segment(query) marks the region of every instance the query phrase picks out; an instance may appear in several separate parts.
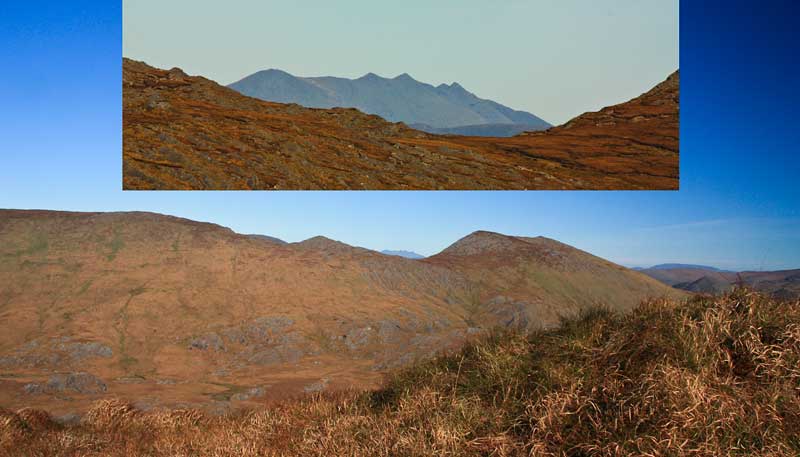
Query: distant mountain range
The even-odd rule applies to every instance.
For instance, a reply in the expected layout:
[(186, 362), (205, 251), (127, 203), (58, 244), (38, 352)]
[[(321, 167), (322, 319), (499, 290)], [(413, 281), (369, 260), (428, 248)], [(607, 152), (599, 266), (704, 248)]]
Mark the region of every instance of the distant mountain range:
[(649, 269), (654, 270), (663, 270), (686, 269), (700, 269), (712, 271), (725, 271), (714, 267), (702, 265), (671, 263), (665, 264), (661, 264), (650, 267)]
[(753, 271), (735, 272), (722, 270), (708, 266), (684, 264), (664, 264), (644, 269), (637, 270), (674, 288), (696, 293), (707, 293), (716, 294), (726, 292), (732, 289), (737, 285), (745, 285), (780, 298), (791, 298), (800, 297), (800, 269), (794, 270), (770, 271)]
[(384, 250), (380, 252), (386, 255), (390, 255), (402, 257), (412, 259), (421, 259), (425, 258), (425, 256), (418, 254), (414, 252), (401, 250)]
[(356, 79), (332, 77), (297, 77), (280, 70), (272, 69), (258, 72), (228, 86), (242, 94), (267, 101), (283, 103), (293, 103), (312, 108), (351, 107), (369, 114), (374, 114), (392, 122), (403, 122), (416, 129), (432, 133), (477, 136), (512, 136), (522, 132), (544, 130), (552, 125), (531, 113), (512, 109), (493, 101), (479, 98), (456, 83), (435, 86), (418, 81), (406, 74), (389, 79), (371, 73)]

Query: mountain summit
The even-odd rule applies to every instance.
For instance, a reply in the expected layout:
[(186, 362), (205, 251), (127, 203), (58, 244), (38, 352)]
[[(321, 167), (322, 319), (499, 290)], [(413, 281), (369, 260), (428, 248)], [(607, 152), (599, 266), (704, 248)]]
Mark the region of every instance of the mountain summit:
[[(330, 77), (297, 77), (278, 70), (269, 70), (255, 73), (229, 86), (242, 94), (267, 101), (285, 103), (295, 103), (312, 108), (351, 107), (369, 114), (374, 114), (392, 122), (403, 122), (418, 129), (432, 133), (455, 133), (469, 135), (490, 135), (501, 131), (500, 136), (510, 136), (525, 131), (543, 130), (552, 127), (549, 123), (528, 112), (514, 110), (493, 101), (482, 99), (469, 92), (456, 82), (434, 86), (416, 80), (406, 72), (389, 80), (371, 72), (357, 79)], [(440, 129), (459, 129), (452, 132)]]

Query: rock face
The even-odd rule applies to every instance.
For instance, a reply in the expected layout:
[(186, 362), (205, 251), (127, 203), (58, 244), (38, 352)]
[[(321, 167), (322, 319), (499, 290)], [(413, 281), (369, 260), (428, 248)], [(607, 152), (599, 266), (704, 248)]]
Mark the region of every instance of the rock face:
[(153, 68), (143, 63), (123, 59), (123, 185), (125, 189), (561, 189), (678, 189), (678, 73), (646, 94), (631, 101), (581, 116), (561, 127), (505, 138), (433, 135), (350, 108), (314, 109), (253, 99), (200, 77)]
[(62, 393), (97, 394), (106, 392), (107, 386), (103, 381), (88, 373), (72, 373), (68, 374), (57, 374), (50, 377), (45, 384), (41, 384), (31, 383), (24, 386), (25, 392), (29, 394), (40, 394), (44, 393), (53, 394)]
[(551, 127), (549, 123), (530, 113), (514, 110), (493, 101), (482, 99), (469, 92), (457, 83), (442, 84), (437, 87), (414, 80), (410, 75), (406, 74), (391, 79), (369, 74), (357, 79), (329, 77), (297, 77), (279, 70), (268, 70), (258, 72), (228, 86), (241, 94), (267, 101), (282, 103), (294, 103), (311, 108), (331, 108), (338, 107), (355, 108), (364, 113), (377, 115), (391, 122), (403, 122), (418, 129), (435, 133), (439, 129), (454, 129), (448, 133), (464, 134), (471, 131), (479, 131), (483, 125), (491, 131), (493, 126), (510, 126), (511, 130), (493, 129), (503, 133), (520, 129), (515, 132), (541, 130)]
[(0, 332), (0, 404), (15, 404), (22, 389), (39, 395), (25, 397), (69, 413), (88, 396), (106, 394), (132, 398), (153, 405), (207, 405), (211, 408), (227, 408), (230, 401), (265, 401), (310, 391), (373, 387), (381, 381), (382, 371), (461, 346), (468, 339), (498, 326), (532, 329), (556, 325), (559, 319), (600, 303), (625, 311), (648, 296), (681, 293), (640, 274), (549, 239), (513, 237), (483, 231), (467, 236), (435, 256), (419, 260), (391, 256), (320, 237), (298, 243), (282, 244), (236, 233), (216, 225), (148, 213), (74, 213), (0, 210), (0, 322), (15, 322)]
[(42, 341), (36, 340), (29, 341), (15, 349), (10, 355), (0, 356), (0, 367), (18, 367), (78, 366), (94, 358), (113, 358), (113, 349), (107, 345), (97, 342), (83, 342), (73, 341), (69, 336)]

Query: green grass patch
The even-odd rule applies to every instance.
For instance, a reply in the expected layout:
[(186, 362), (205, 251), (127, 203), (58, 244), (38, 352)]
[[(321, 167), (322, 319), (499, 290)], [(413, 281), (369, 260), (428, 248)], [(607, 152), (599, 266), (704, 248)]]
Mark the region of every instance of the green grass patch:
[(129, 355), (124, 355), (120, 360), (120, 365), (123, 369), (127, 371), (139, 363), (138, 359)]
[(112, 238), (108, 246), (111, 251), (105, 256), (109, 262), (114, 260), (119, 252), (125, 245), (118, 227), (113, 227), (113, 233)]
[(80, 295), (86, 293), (91, 286), (93, 282), (94, 281), (90, 279), (90, 280), (85, 281), (80, 287), (77, 293)]

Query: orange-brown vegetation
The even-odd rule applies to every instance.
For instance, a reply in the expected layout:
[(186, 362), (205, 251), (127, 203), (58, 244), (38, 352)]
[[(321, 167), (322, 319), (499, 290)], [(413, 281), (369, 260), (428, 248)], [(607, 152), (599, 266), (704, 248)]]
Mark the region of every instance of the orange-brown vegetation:
[(529, 334), (501, 333), (473, 342), (458, 353), (422, 362), (394, 374), (380, 390), (361, 393), (324, 394), (222, 417), (211, 417), (192, 410), (142, 412), (125, 403), (113, 400), (97, 401), (79, 424), (66, 426), (53, 422), (46, 413), (29, 409), (0, 411), (0, 451), (8, 455), (89, 456), (116, 455), (319, 456), (343, 455), (354, 456), (525, 456), (600, 455), (797, 456), (800, 450), (800, 302), (777, 301), (742, 289), (721, 297), (701, 296), (685, 301), (656, 300), (646, 302), (625, 316), (598, 309), (563, 322), (560, 327)]
[(510, 138), (486, 138), (431, 135), (351, 109), (312, 109), (252, 99), (201, 77), (190, 77), (178, 69), (161, 70), (125, 58), (123, 62), (123, 185), (125, 189), (678, 189), (679, 161), (679, 76), (677, 72), (647, 93), (628, 102), (579, 116), (566, 124), (544, 132), (526, 133)]
[(0, 334), (0, 405), (14, 409), (28, 406), (45, 409), (56, 416), (83, 412), (97, 399), (117, 397), (130, 400), (140, 408), (199, 408), (216, 414), (261, 405), (310, 392), (376, 388), (385, 372), (460, 346), (498, 326), (526, 331), (555, 326), (563, 317), (575, 316), (601, 302), (623, 313), (648, 297), (686, 295), (639, 273), (546, 238), (522, 238), (481, 231), (464, 237), (433, 258), (412, 260), (354, 247), (321, 237), (289, 244), (256, 236), (241, 235), (217, 225), (149, 213), (71, 213), (40, 211), (0, 211), (0, 322), (7, 323)]

